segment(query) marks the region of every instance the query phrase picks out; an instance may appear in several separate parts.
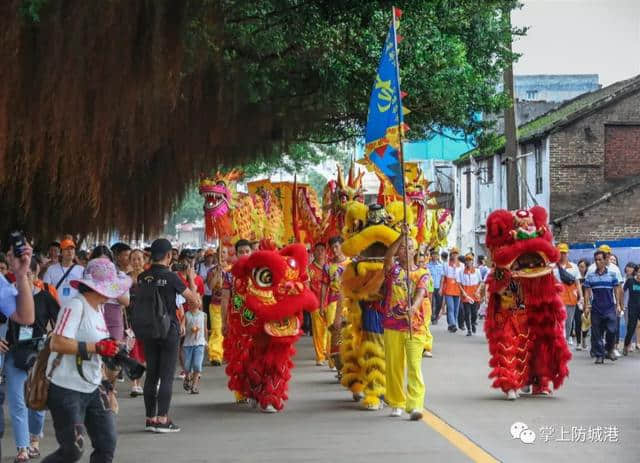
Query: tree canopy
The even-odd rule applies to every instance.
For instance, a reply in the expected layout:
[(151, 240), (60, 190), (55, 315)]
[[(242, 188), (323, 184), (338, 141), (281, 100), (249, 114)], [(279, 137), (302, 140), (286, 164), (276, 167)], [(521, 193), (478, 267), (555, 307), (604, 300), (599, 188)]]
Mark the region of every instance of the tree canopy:
[(38, 234), (79, 233), (117, 229), (124, 234), (161, 230), (164, 218), (202, 172), (259, 160), (271, 163), (288, 153), (293, 160), (300, 158), (300, 143), (330, 143), (360, 135), (366, 120), (368, 101), (393, 4), (402, 9), (400, 57), (403, 90), (409, 94), (404, 103), (414, 112), (407, 118), (412, 138), (423, 138), (441, 126), (454, 126), (471, 133), (483, 125), (473, 116), (479, 112), (497, 112), (507, 101), (495, 89), (505, 65), (515, 58), (507, 47), (512, 31), (502, 13), (517, 6), (517, 0), (407, 0), (401, 1), (343, 0), (159, 0), (155, 2), (94, 2), (45, 0), (28, 3), (30, 17), (37, 17), (37, 23), (24, 17), (23, 0), (11, 0), (0, 5), (1, 30), (8, 49), (18, 51), (2, 57), (3, 85), (0, 95), (0, 139), (0, 193), (5, 199), (0, 211), (6, 219), (4, 228), (20, 226)]

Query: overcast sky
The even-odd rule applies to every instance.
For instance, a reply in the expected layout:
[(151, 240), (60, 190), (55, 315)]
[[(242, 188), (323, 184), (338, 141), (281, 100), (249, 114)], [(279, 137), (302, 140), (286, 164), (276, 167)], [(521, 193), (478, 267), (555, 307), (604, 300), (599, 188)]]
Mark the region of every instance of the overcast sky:
[(588, 73), (599, 74), (601, 84), (605, 85), (640, 74), (640, 0), (524, 0), (524, 8), (513, 12), (512, 19), (514, 25), (530, 27), (526, 37), (520, 38), (514, 43), (514, 51), (524, 54), (515, 66), (515, 74), (581, 74)]

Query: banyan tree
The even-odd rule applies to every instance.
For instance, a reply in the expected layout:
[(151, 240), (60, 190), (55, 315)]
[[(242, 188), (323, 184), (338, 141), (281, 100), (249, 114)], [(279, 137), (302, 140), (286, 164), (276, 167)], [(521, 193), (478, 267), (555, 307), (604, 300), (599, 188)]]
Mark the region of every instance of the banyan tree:
[[(126, 235), (159, 231), (167, 214), (202, 172), (283, 154), (294, 144), (312, 141), (326, 143), (359, 135), (366, 118), (368, 100), (392, 2), (363, 0), (5, 0), (0, 6), (0, 232), (19, 226), (44, 240), (65, 232), (82, 234), (118, 230)], [(476, 113), (497, 110), (505, 101), (494, 85), (512, 56), (505, 46), (512, 31), (500, 13), (515, 6), (516, 0), (405, 0), (392, 3), (403, 9), (401, 61), (404, 90), (409, 94), (405, 104), (413, 111), (408, 121), (413, 137), (425, 137), (442, 126), (456, 126), (468, 132), (481, 128)]]

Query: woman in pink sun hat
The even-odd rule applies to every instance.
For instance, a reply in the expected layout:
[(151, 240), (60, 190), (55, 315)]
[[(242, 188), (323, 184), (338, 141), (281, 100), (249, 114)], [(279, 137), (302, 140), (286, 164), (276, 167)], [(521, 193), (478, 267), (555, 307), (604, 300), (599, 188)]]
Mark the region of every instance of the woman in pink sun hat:
[(113, 263), (104, 257), (89, 261), (82, 279), (72, 280), (70, 285), (79, 291), (75, 297), (62, 306), (51, 339), (51, 353), (47, 370), (51, 378), (47, 404), (52, 416), (59, 448), (42, 461), (48, 463), (74, 462), (81, 459), (83, 435), (86, 428), (94, 448), (91, 461), (113, 462), (117, 436), (113, 411), (103, 405), (104, 392), (101, 387), (102, 377), (102, 357), (113, 357), (119, 350), (118, 342), (110, 338), (101, 307), (107, 300), (119, 297), (131, 287), (131, 279), (122, 273), (118, 273)]

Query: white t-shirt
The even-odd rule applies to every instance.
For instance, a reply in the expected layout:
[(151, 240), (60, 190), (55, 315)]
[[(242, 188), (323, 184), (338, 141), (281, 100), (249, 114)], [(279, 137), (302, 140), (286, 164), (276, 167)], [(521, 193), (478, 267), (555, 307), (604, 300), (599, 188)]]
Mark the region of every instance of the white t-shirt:
[[(109, 332), (106, 325), (102, 310), (95, 310), (82, 295), (78, 295), (65, 304), (62, 304), (53, 333), (68, 338), (86, 342), (93, 343), (109, 337)], [(58, 386), (85, 393), (91, 393), (100, 385), (102, 378), (101, 366), (103, 362), (98, 354), (90, 354), (90, 360), (82, 362), (82, 369), (86, 380), (81, 377), (77, 369), (75, 361), (75, 355), (63, 355), (60, 365), (54, 371), (50, 382)], [(52, 352), (49, 358), (47, 371), (51, 372), (52, 364), (58, 353)]]
[[(575, 263), (569, 262), (567, 267), (562, 267), (578, 281), (581, 277), (580, 271)], [(553, 269), (553, 273), (555, 277), (558, 282), (562, 283), (557, 266), (560, 264), (555, 264)]]
[(457, 276), (457, 281), (463, 286), (475, 286), (480, 285), (483, 281), (481, 273), (479, 269), (475, 268), (472, 272), (467, 272), (466, 269), (459, 272)]
[[(184, 346), (203, 346), (207, 344), (205, 338), (205, 334), (206, 314), (200, 310), (195, 313), (188, 311), (185, 314), (185, 335)], [(199, 329), (195, 334), (192, 330), (193, 326), (198, 326)]]
[(215, 267), (215, 264), (208, 266), (203, 262), (202, 262), (197, 265), (197, 273), (202, 279), (204, 283), (204, 296), (211, 296), (212, 292), (207, 283), (207, 279), (208, 273), (211, 269)]
[[(77, 290), (71, 287), (70, 282), (72, 280), (78, 280), (83, 278), (84, 268), (80, 265), (75, 265), (57, 289), (58, 294), (61, 307), (77, 295)], [(57, 263), (50, 266), (45, 273), (43, 278), (43, 282), (55, 287), (62, 278), (69, 268), (70, 267), (62, 267), (62, 264)]]

